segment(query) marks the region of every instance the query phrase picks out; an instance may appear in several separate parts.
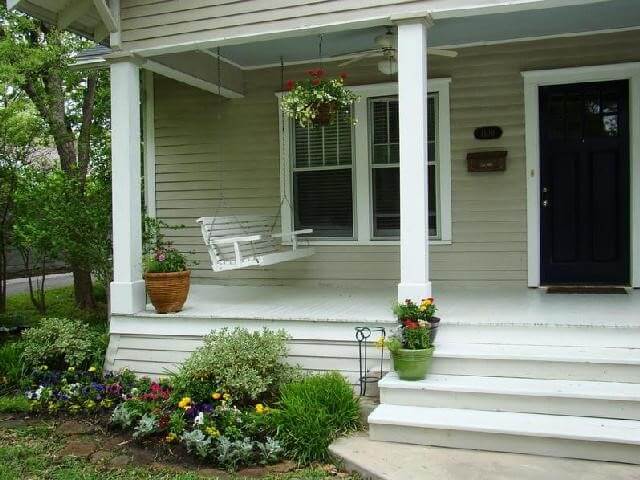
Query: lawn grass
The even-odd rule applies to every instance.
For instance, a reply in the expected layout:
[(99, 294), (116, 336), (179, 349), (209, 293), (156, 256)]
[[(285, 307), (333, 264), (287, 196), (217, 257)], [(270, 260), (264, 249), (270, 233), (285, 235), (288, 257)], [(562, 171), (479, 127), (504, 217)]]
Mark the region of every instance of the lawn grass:
[(51, 289), (46, 291), (46, 301), (47, 309), (44, 315), (38, 312), (32, 303), (28, 293), (19, 293), (8, 296), (7, 301), (7, 314), (0, 318), (0, 325), (7, 326), (30, 326), (38, 323), (42, 317), (74, 318), (83, 320), (93, 325), (107, 325), (106, 293), (104, 287), (96, 286), (94, 291), (98, 305), (97, 310), (88, 312), (78, 309), (75, 305), (72, 285), (65, 287)]
[[(176, 473), (167, 469), (147, 467), (133, 467), (111, 468), (91, 463), (87, 460), (74, 457), (64, 457), (58, 454), (63, 446), (64, 438), (57, 434), (53, 423), (43, 422), (37, 425), (5, 428), (0, 421), (0, 480), (30, 479), (73, 480), (198, 480), (211, 477), (200, 476), (197, 471)], [(310, 468), (285, 474), (273, 474), (262, 478), (262, 480), (329, 480), (335, 477), (318, 468)], [(245, 478), (238, 476), (225, 476), (225, 480), (239, 480)], [(358, 480), (356, 476), (348, 476), (342, 480)]]

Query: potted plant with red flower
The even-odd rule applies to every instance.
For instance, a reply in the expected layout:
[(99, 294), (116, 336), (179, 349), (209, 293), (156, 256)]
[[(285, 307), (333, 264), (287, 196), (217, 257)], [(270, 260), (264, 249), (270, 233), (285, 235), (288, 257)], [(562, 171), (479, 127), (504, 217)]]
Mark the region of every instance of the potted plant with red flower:
[(349, 112), (351, 106), (359, 97), (353, 92), (345, 87), (346, 74), (342, 73), (336, 78), (327, 78), (324, 69), (314, 69), (307, 71), (309, 77), (300, 81), (289, 80), (286, 86), (288, 93), (283, 97), (281, 105), (283, 112), (296, 121), (303, 127), (310, 127), (325, 126), (334, 122), (340, 112)]
[(435, 303), (432, 298), (423, 299), (419, 305), (408, 299), (403, 303), (395, 304), (394, 312), (398, 319), (399, 325), (385, 343), (392, 355), (394, 367), (400, 379), (405, 380), (421, 380), (425, 378), (432, 360), (434, 349), (433, 343), (432, 326), (435, 322), (430, 322), (436, 310)]
[(171, 227), (155, 219), (145, 218), (145, 225), (143, 266), (146, 289), (151, 302), (158, 313), (172, 313), (181, 311), (187, 298), (190, 287), (190, 270), (188, 270), (186, 257), (168, 242), (164, 241), (164, 235), (160, 232), (160, 228), (180, 228), (178, 227)]

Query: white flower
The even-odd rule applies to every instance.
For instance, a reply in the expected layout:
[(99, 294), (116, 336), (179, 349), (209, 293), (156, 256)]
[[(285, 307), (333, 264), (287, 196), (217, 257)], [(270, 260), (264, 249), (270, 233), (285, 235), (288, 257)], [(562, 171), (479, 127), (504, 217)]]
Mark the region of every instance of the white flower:
[(204, 422), (204, 416), (203, 412), (201, 412), (195, 417), (194, 421), (194, 425), (202, 425)]
[(45, 387), (41, 385), (40, 385), (38, 389), (36, 390), (34, 394), (36, 399), (39, 400), (40, 400), (42, 393)]

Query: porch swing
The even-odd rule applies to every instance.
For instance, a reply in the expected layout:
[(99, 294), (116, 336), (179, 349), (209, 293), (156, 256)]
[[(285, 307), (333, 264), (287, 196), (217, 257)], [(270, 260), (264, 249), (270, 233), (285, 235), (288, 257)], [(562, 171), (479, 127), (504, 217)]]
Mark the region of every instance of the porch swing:
[[(217, 216), (221, 209), (229, 206), (226, 201), (222, 173), (219, 177), (219, 191), (222, 193), (213, 217), (201, 217), (195, 221), (200, 225), (203, 239), (210, 255), (212, 270), (218, 272), (233, 270), (257, 266), (266, 266), (299, 259), (315, 254), (315, 249), (305, 246), (300, 248), (297, 236), (313, 233), (313, 229), (290, 230), (286, 232), (274, 232), (278, 219), (281, 215), (282, 206), (286, 202), (292, 210), (292, 206), (285, 191), (282, 197), (278, 210), (274, 216), (262, 215), (241, 215)], [(221, 84), (220, 77), (220, 49), (218, 48), (217, 56), (218, 60), (218, 94), (220, 95)], [(283, 76), (284, 64), (281, 58), (281, 76)], [(281, 122), (283, 130), (286, 122)]]

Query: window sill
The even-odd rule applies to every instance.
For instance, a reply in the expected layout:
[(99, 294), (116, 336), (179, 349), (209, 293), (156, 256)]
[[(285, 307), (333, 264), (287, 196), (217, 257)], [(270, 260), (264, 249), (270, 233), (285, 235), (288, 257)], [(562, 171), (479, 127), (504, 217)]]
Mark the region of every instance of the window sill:
[[(349, 240), (312, 240), (306, 241), (302, 238), (298, 238), (298, 245), (302, 246), (306, 245), (315, 246), (400, 246), (400, 240), (371, 240), (367, 241)], [(451, 245), (454, 243), (450, 240), (429, 240), (429, 245)], [(283, 242), (283, 245), (291, 245), (291, 242)]]

